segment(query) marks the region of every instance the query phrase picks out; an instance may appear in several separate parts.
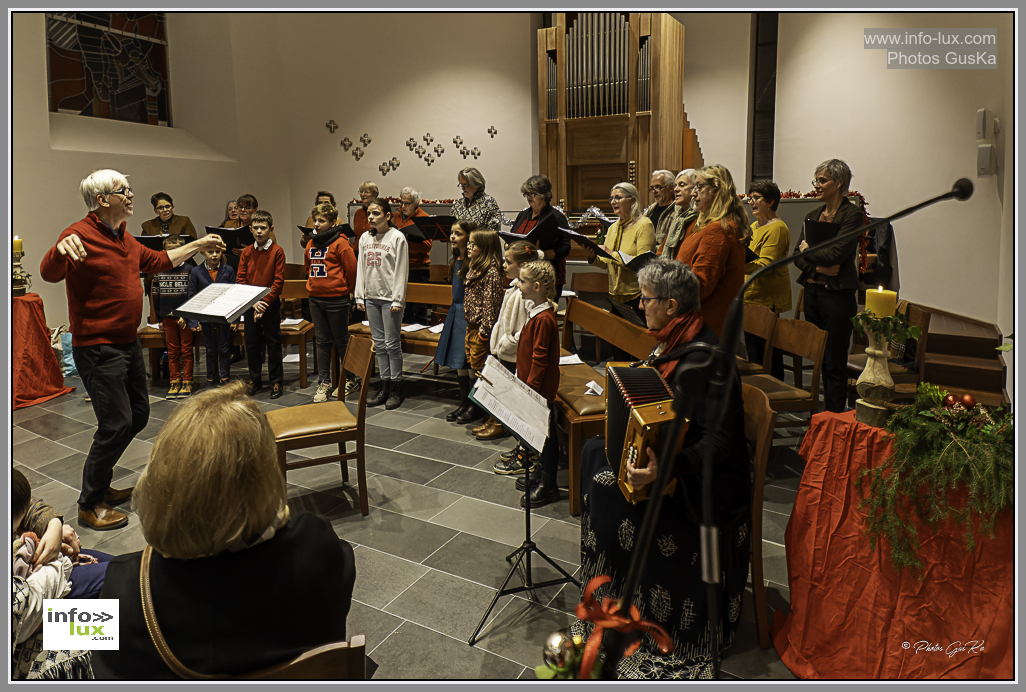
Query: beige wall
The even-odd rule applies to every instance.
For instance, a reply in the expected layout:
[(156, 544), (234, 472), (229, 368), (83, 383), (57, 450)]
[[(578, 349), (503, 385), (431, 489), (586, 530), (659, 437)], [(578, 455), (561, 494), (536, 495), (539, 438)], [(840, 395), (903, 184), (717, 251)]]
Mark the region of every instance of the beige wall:
[[(44, 283), (38, 275), (39, 260), (64, 228), (87, 213), (77, 190), (80, 179), (96, 168), (114, 168), (126, 174), (136, 194), (135, 215), (128, 230), (139, 233), (141, 222), (153, 216), (148, 197), (161, 189), (174, 196), (177, 213), (189, 216), (197, 227), (221, 223), (225, 201), (249, 191), (275, 216), (276, 233), (290, 261), (301, 262), (294, 226), (306, 220), (316, 189), (331, 189), (343, 203), (364, 179), (376, 181), (387, 195), (396, 195), (403, 185), (417, 186), (428, 198), (456, 197), (456, 171), (469, 164), (479, 167), (503, 208), (519, 210), (524, 205), (518, 187), (537, 168), (535, 30), (540, 27), (540, 14), (464, 14), (456, 25), (452, 15), (370, 14), (218, 14), (174, 13), (168, 16), (174, 129), (47, 113), (45, 30), (43, 14), (13, 15), (14, 232), (25, 239), (26, 269), (34, 276), (32, 290), (43, 297), (50, 326), (68, 323), (64, 285)], [(428, 132), (446, 151), (430, 168), (403, 144)], [(360, 163), (338, 146), (344, 135), (355, 141), (366, 131), (374, 139)], [(451, 140), (456, 134), (483, 152), (478, 160), (461, 158)], [(400, 168), (383, 179), (376, 167), (394, 155), (401, 160)], [(342, 127), (332, 135), (324, 126), (331, 118)], [(486, 131), (493, 124), (499, 132), (493, 140)]]
[(670, 13), (685, 26), (684, 69), (684, 106), (692, 128), (696, 130), (706, 164), (722, 164), (730, 171), (738, 188), (743, 187), (748, 175), (748, 139), (751, 13), (679, 13)]

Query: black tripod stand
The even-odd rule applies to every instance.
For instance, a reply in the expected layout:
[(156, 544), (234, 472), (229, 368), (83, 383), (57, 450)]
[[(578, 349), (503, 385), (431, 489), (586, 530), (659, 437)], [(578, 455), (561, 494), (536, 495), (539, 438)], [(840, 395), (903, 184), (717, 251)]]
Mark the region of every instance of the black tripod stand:
[[(529, 473), (525, 491), (525, 540), (521, 546), (506, 556), (506, 562), (512, 562), (511, 569), (488, 607), (474, 632), (468, 641), (469, 645), (474, 645), (492, 610), (502, 596), (519, 593), (549, 586), (572, 583), (580, 588), (580, 583), (536, 546), (531, 539), (531, 507)], [(564, 576), (556, 579), (535, 583), (532, 578), (531, 557), (534, 552)], [(506, 588), (520, 564), (522, 560), (525, 565), (524, 586)]]

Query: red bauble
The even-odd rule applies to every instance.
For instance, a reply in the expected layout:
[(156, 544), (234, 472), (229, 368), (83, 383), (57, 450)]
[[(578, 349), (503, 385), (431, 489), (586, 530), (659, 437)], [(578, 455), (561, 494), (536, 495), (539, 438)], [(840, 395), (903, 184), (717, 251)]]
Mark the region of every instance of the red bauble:
[(974, 396), (970, 394), (964, 394), (961, 398), (961, 402), (966, 409), (970, 409), (976, 406), (977, 402)]
[(959, 398), (952, 394), (947, 394), (943, 400), (943, 404), (945, 408), (949, 408), (955, 403), (959, 402)]

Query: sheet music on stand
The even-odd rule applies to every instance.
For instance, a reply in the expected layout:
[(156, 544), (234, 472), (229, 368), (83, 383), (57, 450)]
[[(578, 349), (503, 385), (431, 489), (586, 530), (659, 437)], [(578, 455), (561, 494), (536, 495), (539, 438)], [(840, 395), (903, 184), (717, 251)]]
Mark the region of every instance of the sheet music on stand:
[(539, 455), (548, 435), (549, 408), (545, 399), (501, 365), (494, 356), (488, 356), (482, 375), (475, 384), (470, 393), (470, 398), (508, 428), (512, 435)]
[(271, 291), (270, 287), (255, 286), (240, 284), (212, 283), (178, 308), (176, 312), (182, 316), (203, 322), (214, 322), (230, 324), (238, 320), (241, 315)]

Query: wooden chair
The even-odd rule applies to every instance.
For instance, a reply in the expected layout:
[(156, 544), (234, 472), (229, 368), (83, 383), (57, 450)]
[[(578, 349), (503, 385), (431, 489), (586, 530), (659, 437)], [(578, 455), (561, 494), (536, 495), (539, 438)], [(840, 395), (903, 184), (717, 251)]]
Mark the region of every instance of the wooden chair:
[(770, 644), (768, 621), (766, 612), (762, 557), (762, 520), (764, 489), (767, 463), (772, 441), (776, 418), (776, 413), (771, 409), (768, 397), (758, 388), (742, 383), (745, 423), (745, 437), (755, 443), (752, 507), (752, 531), (751, 576), (753, 589), (755, 614), (760, 646), (763, 650), (769, 648)]
[[(773, 347), (800, 358), (805, 358), (813, 361), (813, 375), (810, 390), (786, 384), (767, 373), (756, 374), (743, 377), (743, 382), (752, 385), (766, 393), (774, 412), (810, 411), (810, 415), (818, 412), (821, 368), (827, 335), (825, 331), (808, 322), (778, 318), (772, 341)], [(777, 420), (776, 427), (808, 426), (808, 420)]]
[[(604, 272), (575, 272), (571, 278), (570, 290), (577, 292), (608, 293), (608, 274)], [(601, 359), (600, 352), (601, 341), (598, 335), (595, 335), (595, 359), (597, 364)], [(557, 312), (557, 325), (562, 331), (562, 322), (569, 304), (569, 298), (566, 309)], [(585, 334), (590, 333), (585, 329), (579, 329), (575, 327), (572, 334)]]
[(303, 653), (290, 660), (238, 678), (250, 680), (366, 680), (366, 644), (364, 635), (355, 635), (347, 642), (336, 642), (324, 645)]
[[(911, 373), (903, 367), (895, 363), (888, 363), (888, 369), (895, 386), (895, 400), (914, 398), (919, 383), (925, 382), (926, 354), (931, 318), (931, 313), (924, 307), (908, 302), (906, 315), (910, 326), (918, 326), (922, 332), (916, 344), (916, 359), (917, 371)], [(854, 385), (865, 368), (868, 357), (865, 353), (849, 354), (847, 362), (848, 392), (849, 405), (853, 406), (858, 395)]]
[[(266, 414), (275, 437), (279, 466), (284, 477), (289, 469), (296, 469), (340, 461), (343, 484), (349, 480), (348, 459), (357, 459), (357, 476), (361, 510), (363, 516), (369, 513), (365, 463), (365, 414), (372, 364), (372, 341), (364, 338), (350, 338), (343, 366), (362, 378), (356, 416), (347, 408), (342, 391), (336, 401), (275, 409)], [(287, 451), (313, 447), (337, 443), (339, 454), (290, 462), (285, 461)], [(351, 440), (356, 442), (355, 452), (346, 453), (346, 443)]]
[[(803, 360), (799, 357), (792, 357), (792, 370), (793, 380), (796, 386), (802, 386), (803, 382)], [(798, 320), (802, 319), (804, 292), (804, 286), (799, 291), (795, 305), (793, 319)]]
[(743, 376), (761, 373), (770, 373), (773, 351), (770, 347), (772, 343), (772, 338), (778, 316), (775, 312), (766, 306), (750, 303), (744, 303), (743, 331), (765, 339), (766, 345), (763, 356), (763, 362), (759, 364), (737, 357), (737, 363), (739, 374)]
[[(310, 321), (303, 320), (297, 325), (281, 326), (282, 345), (297, 345), (300, 358), (300, 386), (305, 389), (308, 383), (307, 376), (307, 344), (314, 339), (314, 326)], [(286, 279), (280, 299), (283, 306), (290, 301), (298, 301), (308, 297), (305, 279)], [(315, 371), (316, 369), (316, 348), (315, 350)], [(287, 268), (295, 265), (286, 265)]]

